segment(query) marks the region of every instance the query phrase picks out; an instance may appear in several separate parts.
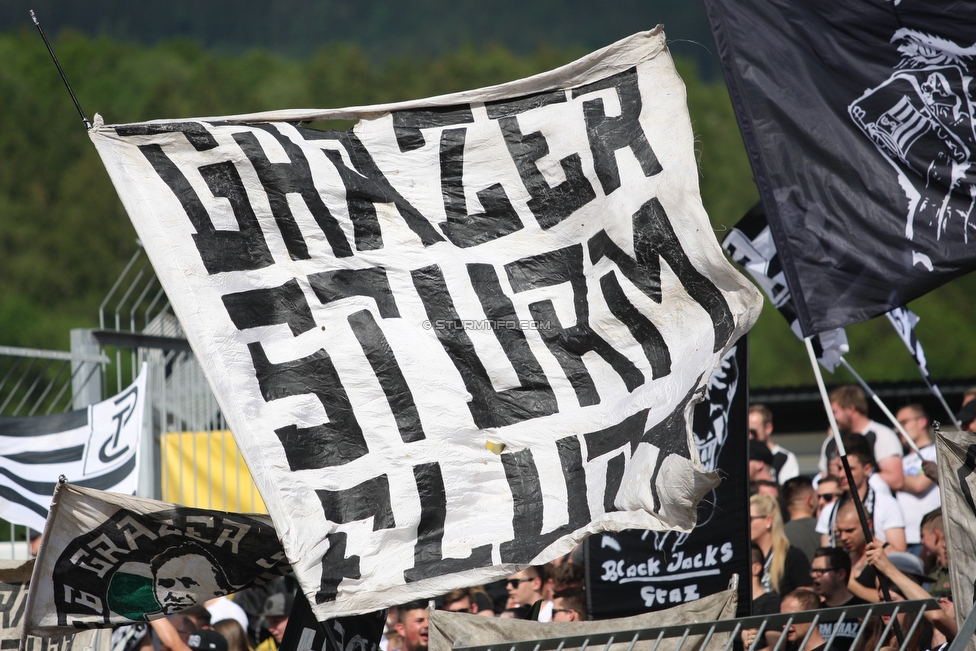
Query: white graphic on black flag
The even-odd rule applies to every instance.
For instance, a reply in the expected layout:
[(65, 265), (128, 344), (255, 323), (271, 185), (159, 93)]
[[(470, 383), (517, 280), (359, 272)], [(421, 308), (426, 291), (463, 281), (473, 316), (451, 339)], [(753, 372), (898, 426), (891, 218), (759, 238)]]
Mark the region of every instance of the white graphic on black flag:
[[(888, 79), (866, 92), (849, 106), (850, 116), (896, 170), (900, 184), (908, 199), (905, 236), (915, 241), (917, 231), (958, 242), (968, 242), (975, 224), (970, 223), (976, 203), (976, 184), (973, 176), (976, 154), (971, 63), (976, 57), (976, 45), (964, 48), (949, 40), (905, 28), (896, 31), (891, 41), (897, 43), (902, 59)], [(932, 270), (931, 259), (924, 253), (913, 251), (913, 264)]]

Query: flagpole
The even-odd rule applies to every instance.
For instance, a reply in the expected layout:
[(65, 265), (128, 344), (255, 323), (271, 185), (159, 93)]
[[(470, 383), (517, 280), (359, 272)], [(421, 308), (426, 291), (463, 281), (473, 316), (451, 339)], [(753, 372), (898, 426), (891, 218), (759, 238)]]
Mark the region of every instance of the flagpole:
[(842, 355), (839, 360), (843, 365), (855, 378), (862, 387), (871, 397), (874, 402), (885, 414), (915, 454), (921, 458), (920, 450), (901, 424), (883, 402), (880, 398), (846, 360)]
[(47, 48), (74, 103), (78, 112), (82, 119), (87, 131), (92, 128), (90, 123), (82, 109), (78, 100), (68, 81), (64, 72), (33, 10), (31, 9), (29, 13)]
[(938, 386), (933, 382), (931, 380), (926, 372), (919, 366), (920, 373), (930, 391), (939, 401), (946, 412), (950, 416), (950, 420), (955, 426), (958, 431), (963, 431), (962, 425), (956, 418), (955, 414), (948, 405)]
[[(847, 480), (850, 494), (855, 506), (865, 538), (866, 544), (874, 540), (862, 502), (853, 478), (846, 451), (830, 402), (812, 343), (812, 337), (805, 337), (804, 342), (811, 362), (839, 456), (843, 466)], [(879, 581), (884, 599), (887, 603), (892, 600), (885, 575), (879, 574)], [(899, 643), (904, 644), (903, 634), (897, 622), (892, 620)], [(834, 508), (840, 508), (839, 500)]]

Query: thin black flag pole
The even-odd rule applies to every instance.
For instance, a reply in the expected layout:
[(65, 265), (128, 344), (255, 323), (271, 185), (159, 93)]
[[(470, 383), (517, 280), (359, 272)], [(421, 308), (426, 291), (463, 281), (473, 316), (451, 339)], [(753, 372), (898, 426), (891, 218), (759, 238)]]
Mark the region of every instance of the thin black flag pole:
[[(857, 513), (867, 545), (874, 540), (864, 507), (853, 478), (845, 447), (837, 425), (812, 343), (812, 337), (806, 337), (804, 340), (815, 375), (827, 415), (838, 453), (846, 475), (849, 491)], [(879, 582), (885, 602), (891, 602), (891, 597), (886, 577), (879, 573)], [(897, 621), (892, 620), (893, 627), (900, 645), (904, 645), (904, 636)], [(834, 508), (840, 508), (839, 502)]]
[(31, 8), (30, 15), (46, 46), (55, 64), (66, 87), (87, 130), (92, 129), (91, 124), (82, 109), (79, 102), (72, 89), (60, 64), (36, 16), (35, 12)]

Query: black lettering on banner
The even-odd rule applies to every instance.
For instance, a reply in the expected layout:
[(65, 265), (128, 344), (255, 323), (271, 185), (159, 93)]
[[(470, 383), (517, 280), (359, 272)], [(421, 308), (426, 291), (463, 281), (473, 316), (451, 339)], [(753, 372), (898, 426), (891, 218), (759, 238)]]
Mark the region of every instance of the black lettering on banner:
[(624, 453), (622, 453), (608, 460), (606, 474), (606, 482), (604, 496), (604, 509), (607, 514), (619, 510), (615, 505), (615, 500), (620, 488), (626, 466), (626, 458)]
[(352, 256), (352, 250), (338, 222), (328, 209), (315, 186), (310, 167), (301, 147), (270, 124), (253, 124), (251, 128), (264, 130), (279, 143), (289, 159), (289, 163), (272, 163), (253, 132), (242, 132), (233, 134), (234, 139), (252, 164), (265, 191), (274, 217), (292, 259), (298, 260), (311, 258), (304, 238), (288, 204), (287, 194), (299, 194), (326, 238), (336, 258)]
[(325, 304), (354, 296), (364, 296), (372, 298), (375, 302), (382, 318), (396, 318), (400, 316), (385, 270), (381, 266), (361, 269), (346, 269), (310, 274), (308, 279), (313, 291), (320, 301)]
[[(378, 203), (393, 203), (409, 228), (419, 237), (425, 247), (445, 239), (423, 215), (392, 186), (356, 134), (351, 131), (322, 131), (299, 128), (297, 130), (307, 141), (332, 140), (341, 144), (348, 154), (354, 169), (347, 168), (340, 155), (330, 155), (328, 150), (323, 150), (328, 158), (336, 167), (342, 181), (346, 183), (347, 203), (351, 219), (355, 222), (362, 219), (368, 220), (375, 216), (375, 210), (371, 205)], [(369, 232), (368, 228), (362, 227), (364, 233)], [(351, 193), (355, 201), (348, 198)]]
[(540, 552), (558, 539), (589, 523), (590, 517), (587, 497), (585, 472), (582, 465), (582, 456), (579, 439), (574, 435), (555, 441), (567, 491), (568, 522), (548, 533), (542, 534), (544, 507), (542, 487), (531, 449), (525, 449), (500, 455), (514, 502), (514, 515), (513, 519), (514, 539), (500, 544), (501, 559), (503, 563), (528, 563)]
[(319, 604), (335, 601), (338, 591), (338, 586), (344, 578), (357, 579), (361, 578), (360, 559), (359, 555), (345, 556), (347, 534), (343, 532), (335, 532), (327, 535), (326, 540), (330, 544), (322, 559), (322, 576), (319, 590), (315, 596), (316, 603)]
[(425, 435), (420, 417), (409, 386), (396, 360), (394, 353), (381, 329), (377, 324), (369, 310), (363, 310), (347, 316), (347, 319), (366, 356), (368, 361), (384, 392), (393, 415), (403, 442), (409, 443), (425, 439)]
[(439, 462), (416, 465), (413, 470), (421, 503), (421, 514), (414, 554), (415, 558), (414, 567), (404, 571), (404, 581), (411, 582), (480, 567), (487, 567), (492, 564), (491, 553), (493, 545), (487, 544), (474, 548), (468, 558), (443, 558), (442, 544), (447, 508), (444, 482)]
[(434, 327), (435, 334), (461, 376), (465, 387), (473, 398), (467, 405), (478, 428), (500, 427), (555, 413), (555, 401), (548, 399), (544, 389), (537, 390), (535, 394), (542, 400), (527, 400), (524, 387), (517, 387), (502, 391), (495, 391), (483, 363), (477, 354), (469, 337), (462, 327), (440, 268), (434, 264), (411, 272), (414, 285), (423, 303), (429, 320), (432, 324), (437, 322), (455, 324), (456, 327)]
[(517, 117), (499, 118), (499, 126), (513, 161), (531, 198), (528, 202), (528, 206), (542, 228), (547, 229), (559, 223), (574, 212), (594, 199), (596, 195), (589, 180), (583, 175), (581, 157), (577, 152), (559, 160), (566, 179), (555, 187), (550, 186), (535, 163), (549, 154), (549, 146), (541, 132), (522, 134)]
[(532, 402), (532, 414), (526, 414), (526, 419), (558, 413), (558, 402), (542, 367), (533, 353), (520, 326), (520, 321), (513, 303), (503, 292), (494, 266), (489, 264), (468, 264), (467, 269), (469, 277), (487, 318), (492, 326), (492, 331), (512, 366), (519, 381), (522, 400), (526, 403)]
[(329, 355), (322, 349), (303, 359), (276, 364), (269, 361), (260, 343), (252, 343), (248, 345), (263, 398), (267, 401), (298, 395), (313, 394), (319, 399), (329, 419), (328, 423), (308, 428), (299, 428), (294, 424), (275, 430), (283, 447), (291, 470), (315, 469), (343, 465), (368, 453), (368, 447), (347, 395)]
[(662, 505), (657, 486), (657, 479), (665, 461), (669, 456), (676, 455), (690, 460), (691, 456), (688, 440), (688, 425), (685, 415), (686, 409), (693, 398), (702, 379), (701, 374), (691, 387), (686, 395), (669, 416), (653, 427), (642, 437), (642, 441), (655, 446), (659, 451), (650, 480), (650, 485), (654, 504), (652, 510), (659, 511)]
[(671, 371), (671, 358), (668, 346), (658, 328), (629, 301), (619, 283), (614, 272), (611, 271), (600, 278), (601, 289), (611, 313), (626, 326), (633, 336), (641, 345), (645, 355), (651, 366), (653, 380), (669, 375)]
[(734, 331), (734, 320), (726, 300), (714, 283), (696, 269), (684, 251), (663, 207), (657, 198), (651, 198), (633, 216), (633, 225), (635, 257), (633, 259), (617, 245), (603, 229), (588, 241), (591, 263), (595, 264), (605, 256), (614, 262), (623, 274), (640, 290), (659, 305), (662, 301), (660, 258), (665, 260), (690, 296), (708, 312), (715, 332), (713, 352), (721, 351)]
[(296, 279), (291, 279), (280, 287), (264, 288), (229, 294), (222, 296), (222, 301), (234, 325), (240, 330), (244, 330), (255, 327), (283, 324), (287, 324), (293, 335), (297, 336), (314, 328), (315, 322), (304, 294)]
[(610, 117), (606, 115), (602, 98), (583, 101), (584, 118), (595, 169), (606, 196), (621, 186), (615, 155), (615, 151), (629, 147), (637, 159), (645, 176), (649, 177), (661, 172), (662, 168), (656, 155), (650, 145), (639, 119), (642, 108), (642, 101), (635, 67), (625, 71), (590, 84), (573, 89), (573, 98), (596, 91), (612, 88), (616, 91), (621, 111), (620, 116)]
[(192, 237), (206, 269), (209, 274), (233, 271), (258, 269), (273, 265), (274, 261), (249, 202), (236, 168), (229, 162), (200, 167), (199, 171), (215, 196), (227, 198), (231, 205), (240, 230), (236, 231), (217, 231), (207, 211), (196, 192), (180, 169), (172, 162), (159, 145), (140, 145), (139, 149), (179, 201), (196, 232)]
[(439, 225), (451, 242), (460, 247), (472, 247), (508, 235), (523, 228), (523, 224), (500, 183), (495, 183), (476, 193), (485, 212), (477, 214), (468, 214), (466, 205), (463, 178), (464, 159), (463, 159), (466, 129), (444, 129), (441, 135), (440, 146), (440, 162), (441, 186), (447, 220)]
[(466, 105), (459, 106), (437, 107), (428, 109), (399, 111), (392, 113), (392, 117), (395, 136), (401, 152), (409, 152), (423, 147), (427, 143), (420, 129), (429, 128), (437, 128), (462, 124), (469, 124), (475, 122), (470, 106)]
[(373, 517), (372, 531), (396, 527), (391, 501), (389, 479), (385, 474), (367, 480), (349, 489), (332, 491), (323, 489), (315, 491), (320, 500), (325, 518), (331, 522), (338, 524), (345, 524)]
[(578, 244), (562, 249), (520, 259), (505, 266), (512, 288), (518, 292), (570, 282), (573, 293), (576, 325), (566, 328), (562, 328), (550, 299), (529, 304), (530, 313), (538, 325), (540, 334), (573, 386), (581, 407), (599, 404), (600, 396), (581, 358), (586, 352), (596, 352), (617, 372), (630, 393), (645, 382), (644, 375), (628, 358), (615, 349), (589, 326), (589, 318), (586, 281), (584, 276), (582, 246)]
[(205, 151), (215, 148), (218, 144), (216, 140), (204, 125), (196, 122), (184, 122), (182, 123), (122, 125), (115, 128), (116, 133), (121, 137), (140, 136), (148, 136), (172, 133), (183, 133), (190, 144), (198, 151)]
[(332, 163), (338, 173), (345, 188), (347, 208), (353, 227), (356, 247), (358, 251), (382, 249), (383, 245), (382, 234), (373, 201), (375, 198), (371, 182), (367, 179), (345, 165), (339, 152), (331, 149), (322, 149), (323, 153)]
[(566, 102), (566, 93), (563, 89), (555, 91), (547, 91), (511, 99), (499, 100), (484, 103), (488, 118), (495, 120), (501, 118), (510, 117), (538, 108)]
[[(617, 450), (629, 444), (632, 453), (643, 435), (649, 409), (644, 409), (605, 429), (584, 434), (587, 447), (587, 461), (591, 461), (596, 458)], [(626, 455), (622, 453), (608, 460), (606, 476), (606, 484), (604, 496), (604, 507), (606, 512), (618, 511), (614, 503), (621, 484), (626, 464)]]
[[(409, 386), (397, 362), (389, 342), (369, 311), (364, 310), (348, 316), (347, 319), (368, 360), (386, 397), (397, 424), (401, 439), (407, 443), (425, 439), (421, 420)], [(323, 304), (354, 296), (367, 296), (375, 300), (381, 318), (398, 318), (400, 315), (384, 269), (375, 267), (370, 268), (324, 272), (310, 275), (309, 281), (315, 294)]]
[(21, 624), (26, 602), (27, 584), (12, 584), (0, 583), (0, 628), (8, 629), (13, 628)]

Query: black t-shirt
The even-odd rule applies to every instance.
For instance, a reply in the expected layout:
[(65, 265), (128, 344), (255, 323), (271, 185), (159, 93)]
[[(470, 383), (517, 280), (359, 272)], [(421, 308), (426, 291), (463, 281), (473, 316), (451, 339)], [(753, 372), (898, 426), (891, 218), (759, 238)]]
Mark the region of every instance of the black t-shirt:
[(783, 574), (780, 580), (780, 588), (778, 592), (781, 597), (788, 594), (798, 587), (808, 586), (812, 584), (812, 579), (810, 575), (810, 563), (805, 554), (799, 548), (790, 546), (787, 551)]
[[(845, 651), (849, 649), (857, 635), (860, 627), (860, 621), (857, 619), (847, 619), (846, 617), (844, 622), (840, 624), (840, 629), (837, 634), (831, 649), (838, 651)], [(824, 640), (829, 640), (832, 633), (837, 624), (840, 615), (820, 620), (818, 627), (819, 631)], [(856, 596), (852, 596), (852, 598), (838, 607), (844, 607), (862, 605), (868, 602)]]
[(752, 616), (769, 615), (778, 614), (780, 611), (780, 605), (781, 599), (779, 595), (774, 592), (767, 592), (752, 600)]

